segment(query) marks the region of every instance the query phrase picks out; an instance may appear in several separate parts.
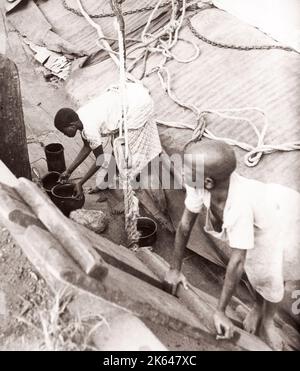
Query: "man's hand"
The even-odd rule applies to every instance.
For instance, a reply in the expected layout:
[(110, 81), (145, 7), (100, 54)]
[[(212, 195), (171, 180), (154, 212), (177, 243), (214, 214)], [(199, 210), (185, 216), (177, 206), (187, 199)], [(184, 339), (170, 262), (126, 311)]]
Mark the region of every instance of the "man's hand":
[(225, 340), (232, 339), (234, 335), (234, 326), (231, 320), (227, 317), (225, 313), (220, 311), (217, 311), (214, 316), (214, 323), (217, 331), (218, 337), (217, 335), (217, 340)]
[(164, 286), (165, 290), (173, 295), (176, 295), (177, 289), (179, 284), (183, 285), (185, 289), (188, 289), (188, 284), (187, 280), (183, 274), (179, 271), (178, 270), (170, 269), (167, 273), (164, 280)]
[(82, 198), (84, 191), (83, 192), (83, 187), (80, 181), (79, 183), (78, 183), (75, 185), (73, 197), (77, 198), (79, 198), (77, 199)]
[(71, 175), (68, 171), (67, 169), (66, 171), (61, 174), (58, 181), (59, 181), (59, 183), (63, 184), (67, 183)]

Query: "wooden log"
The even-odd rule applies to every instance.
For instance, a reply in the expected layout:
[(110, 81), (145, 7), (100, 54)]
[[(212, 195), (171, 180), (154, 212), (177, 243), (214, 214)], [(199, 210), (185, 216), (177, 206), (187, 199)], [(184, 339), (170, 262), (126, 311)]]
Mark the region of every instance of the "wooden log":
[(22, 105), (22, 99), (18, 72), (15, 64), (7, 58), (0, 55), (0, 139), (0, 158), (15, 175), (17, 177), (25, 177), (31, 180), (31, 170), (29, 160), (25, 127)]
[(3, 226), (7, 228), (18, 242), (19, 238), (22, 238), (27, 228), (32, 225), (36, 225), (42, 229), (44, 228), (43, 224), (39, 221), (33, 212), (27, 206), (22, 199), (14, 189), (6, 185), (0, 183), (0, 219)]
[(102, 280), (107, 276), (108, 270), (107, 265), (101, 257), (92, 246), (86, 237), (82, 235), (72, 222), (64, 216), (61, 212), (41, 190), (33, 183), (23, 178), (18, 181), (16, 188), (18, 192), (24, 200), (30, 207), (38, 218), (67, 251), (70, 256), (74, 259), (85, 273), (97, 279)]
[[(177, 296), (182, 300), (193, 313), (195, 313), (202, 323), (209, 329), (211, 333), (215, 333), (215, 330), (212, 316), (217, 307), (213, 305), (214, 300), (205, 294), (206, 299), (203, 300), (202, 291), (190, 285), (189, 290), (184, 289), (182, 285), (179, 285), (177, 292)], [(269, 347), (259, 339), (249, 334), (237, 327), (235, 327), (235, 335), (231, 342), (246, 350), (253, 351), (272, 351)], [(160, 257), (153, 253), (148, 249), (141, 249), (137, 252), (137, 256), (163, 281), (169, 267), (168, 263), (166, 262)], [(209, 303), (207, 303), (207, 298)], [(221, 343), (225, 341), (220, 341)]]
[(100, 254), (107, 263), (117, 268), (157, 287), (163, 289), (163, 286), (161, 282), (153, 272), (144, 264), (127, 248), (123, 246), (116, 244), (80, 225), (78, 225), (80, 232), (85, 236), (86, 236), (92, 245)]

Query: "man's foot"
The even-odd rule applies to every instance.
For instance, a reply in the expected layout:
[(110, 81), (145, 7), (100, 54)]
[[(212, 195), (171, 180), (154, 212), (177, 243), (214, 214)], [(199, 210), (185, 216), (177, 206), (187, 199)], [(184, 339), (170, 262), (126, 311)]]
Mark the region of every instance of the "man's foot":
[(259, 336), (269, 347), (275, 351), (283, 351), (283, 345), (284, 347), (283, 341), (281, 337), (278, 332), (277, 328), (275, 326), (274, 321), (269, 322), (271, 323), (263, 323), (260, 328), (259, 332)]
[(254, 335), (258, 333), (259, 327), (262, 319), (263, 313), (262, 309), (259, 305), (255, 305), (252, 309), (247, 315), (243, 323), (243, 324), (245, 331), (249, 332), (249, 333)]
[(110, 191), (109, 189), (104, 189), (106, 190), (99, 190), (99, 198), (97, 200), (98, 203), (102, 203), (108, 201), (108, 200), (110, 197), (111, 196)]
[(96, 194), (101, 192), (101, 190), (97, 187), (93, 187), (89, 189), (88, 190), (88, 194)]

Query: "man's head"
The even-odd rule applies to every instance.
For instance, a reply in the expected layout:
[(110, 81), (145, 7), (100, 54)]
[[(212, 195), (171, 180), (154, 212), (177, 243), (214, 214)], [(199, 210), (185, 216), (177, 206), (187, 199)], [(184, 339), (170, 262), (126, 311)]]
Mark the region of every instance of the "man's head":
[(54, 123), (55, 127), (65, 135), (69, 137), (75, 137), (77, 130), (79, 130), (82, 125), (78, 115), (74, 110), (68, 108), (64, 108), (60, 110), (59, 110), (56, 115), (54, 121)]
[[(224, 142), (218, 141), (201, 141), (196, 143), (192, 143), (187, 146), (185, 150), (185, 158), (188, 163), (186, 167), (190, 179), (194, 179), (195, 175), (204, 177), (204, 186), (206, 190), (211, 190), (229, 180), (231, 174), (235, 171), (237, 164), (236, 157), (233, 148)], [(202, 164), (201, 170), (200, 167), (194, 164)]]

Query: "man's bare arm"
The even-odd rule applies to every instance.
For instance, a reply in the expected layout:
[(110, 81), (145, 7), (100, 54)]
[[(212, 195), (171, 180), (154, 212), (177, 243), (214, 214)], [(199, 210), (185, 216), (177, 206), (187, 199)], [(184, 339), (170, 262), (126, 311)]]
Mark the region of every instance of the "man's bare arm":
[(247, 250), (234, 249), (229, 263), (227, 269), (226, 276), (221, 296), (217, 310), (214, 316), (214, 321), (215, 325), (218, 335), (218, 339), (229, 339), (233, 337), (234, 331), (234, 326), (232, 322), (226, 315), (226, 309), (240, 281), (243, 274)]
[(177, 230), (175, 242), (175, 248), (172, 260), (171, 261), (171, 269), (181, 271), (183, 261), (184, 253), (186, 247), (188, 242), (194, 225), (198, 214), (192, 213), (185, 208), (182, 218)]
[(75, 189), (75, 195), (76, 197), (80, 197), (82, 195), (83, 191), (83, 185), (100, 169), (102, 165), (104, 160), (103, 157), (103, 149), (102, 145), (97, 148), (97, 149), (93, 151), (96, 158), (96, 160), (89, 170), (81, 180), (76, 184)]
[(229, 262), (227, 269), (225, 280), (221, 296), (218, 307), (218, 310), (225, 313), (227, 307), (241, 279), (244, 272), (244, 268), (247, 250), (233, 249), (232, 255)]
[(82, 148), (73, 162), (68, 168), (62, 175), (61, 178), (66, 178), (66, 180), (70, 177), (73, 172), (77, 169), (90, 154), (92, 150), (91, 149), (88, 143), (89, 142), (84, 141), (84, 144)]
[(197, 214), (192, 213), (186, 209), (185, 210), (177, 230), (175, 242), (175, 248), (173, 256), (171, 262), (170, 268), (165, 277), (164, 286), (165, 290), (170, 293), (174, 295), (176, 294), (178, 285), (182, 283), (185, 288), (188, 288), (186, 279), (181, 272), (182, 264), (183, 262), (184, 252), (197, 216)]

